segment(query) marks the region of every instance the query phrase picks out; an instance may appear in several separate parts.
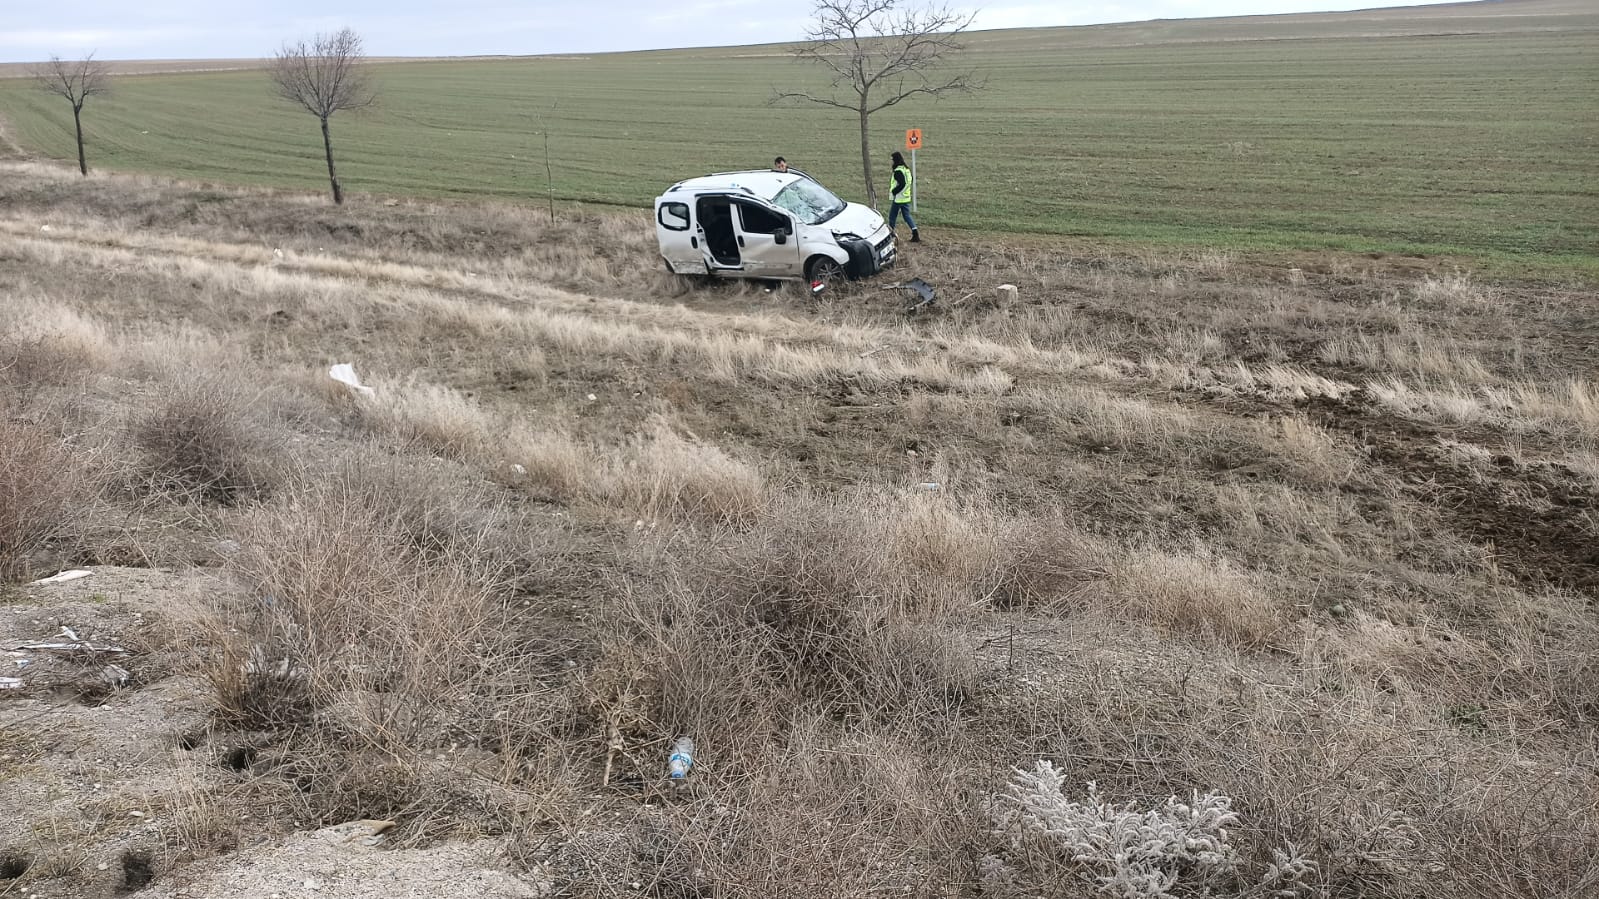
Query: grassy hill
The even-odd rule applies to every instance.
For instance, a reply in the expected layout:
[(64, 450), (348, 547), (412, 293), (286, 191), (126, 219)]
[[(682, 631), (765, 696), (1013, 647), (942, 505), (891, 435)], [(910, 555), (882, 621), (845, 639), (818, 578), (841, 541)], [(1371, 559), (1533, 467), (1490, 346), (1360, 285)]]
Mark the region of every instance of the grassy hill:
[[(969, 98), (896, 107), (874, 118), (874, 152), (885, 158), (908, 126), (927, 132), (919, 162), (925, 222), (932, 227), (1060, 233), (1176, 245), (1318, 248), (1510, 258), (1536, 265), (1590, 266), (1599, 237), (1599, 171), (1590, 114), (1599, 104), (1599, 11), (1571, 0), (1502, 0), (1432, 7), (974, 33), (967, 60), (987, 77), (990, 89)], [(676, 178), (703, 171), (763, 165), (779, 152), (856, 199), (861, 192), (854, 122), (833, 110), (766, 106), (774, 85), (819, 85), (819, 73), (790, 60), (781, 45), (564, 57), (384, 62), (374, 72), (383, 96), (376, 110), (334, 120), (336, 151), (349, 190), (386, 194), (543, 199), (547, 192), (543, 131), (548, 131), (554, 195), (565, 200), (642, 206)], [(243, 184), (315, 188), (324, 180), (316, 122), (274, 99), (259, 70), (150, 74), (119, 79), (116, 95), (86, 109), (90, 165)], [(71, 120), (66, 107), (14, 80), (0, 83), (0, 109), (22, 146), (51, 157), (71, 156)]]

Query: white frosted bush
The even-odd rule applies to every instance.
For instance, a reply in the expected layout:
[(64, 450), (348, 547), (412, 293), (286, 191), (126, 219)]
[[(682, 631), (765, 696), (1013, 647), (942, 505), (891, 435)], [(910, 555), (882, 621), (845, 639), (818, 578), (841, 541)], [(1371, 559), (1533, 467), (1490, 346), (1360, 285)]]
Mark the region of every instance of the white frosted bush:
[[(1066, 797), (1063, 776), (1050, 762), (1040, 761), (1032, 771), (1018, 769), (1005, 791), (994, 798), (995, 831), (1006, 837), (1014, 854), (1034, 876), (1074, 873), (1092, 880), (1101, 892), (1124, 899), (1159, 899), (1184, 895), (1215, 895), (1210, 887), (1220, 881), (1235, 882), (1239, 862), (1227, 828), (1238, 820), (1229, 797), (1212, 792), (1201, 795), (1195, 790), (1187, 803), (1172, 797), (1156, 808), (1140, 811), (1132, 804), (1116, 805), (1103, 799), (1094, 782), (1088, 782), (1085, 800)], [(1274, 862), (1259, 882), (1269, 896), (1297, 896), (1301, 880), (1315, 872), (1315, 863), (1303, 858), (1291, 847), (1273, 852)], [(985, 881), (1001, 893), (1014, 889), (1019, 873), (998, 858), (984, 864)]]

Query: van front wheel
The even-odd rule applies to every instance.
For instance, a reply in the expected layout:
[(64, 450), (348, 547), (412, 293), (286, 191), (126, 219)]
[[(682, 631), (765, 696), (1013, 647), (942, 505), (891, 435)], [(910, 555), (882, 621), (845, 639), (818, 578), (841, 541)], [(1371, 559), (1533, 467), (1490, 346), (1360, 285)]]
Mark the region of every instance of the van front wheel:
[(805, 272), (808, 282), (813, 285), (817, 284), (830, 285), (843, 282), (845, 278), (845, 271), (842, 265), (830, 257), (823, 255), (818, 255), (810, 259), (807, 263)]

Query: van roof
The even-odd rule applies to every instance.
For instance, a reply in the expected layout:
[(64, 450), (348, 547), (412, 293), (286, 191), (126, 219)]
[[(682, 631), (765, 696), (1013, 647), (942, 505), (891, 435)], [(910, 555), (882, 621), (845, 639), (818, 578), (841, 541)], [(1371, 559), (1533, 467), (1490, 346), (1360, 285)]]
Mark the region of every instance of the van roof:
[(746, 190), (764, 199), (771, 199), (784, 187), (807, 176), (793, 171), (782, 173), (770, 170), (750, 170), (744, 171), (717, 173), (684, 180), (672, 186), (668, 192), (683, 191)]

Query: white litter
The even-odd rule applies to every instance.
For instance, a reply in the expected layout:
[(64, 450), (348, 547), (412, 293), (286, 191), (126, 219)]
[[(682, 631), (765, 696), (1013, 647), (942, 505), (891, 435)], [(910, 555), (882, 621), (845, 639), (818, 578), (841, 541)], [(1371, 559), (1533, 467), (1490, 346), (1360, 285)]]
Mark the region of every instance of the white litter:
[(125, 649), (119, 646), (108, 644), (98, 644), (82, 639), (69, 627), (63, 627), (58, 637), (65, 637), (68, 642), (41, 642), (14, 644), (4, 647), (9, 650), (39, 651), (109, 653), (119, 654), (126, 653)]
[(346, 385), (359, 394), (370, 396), (374, 394), (372, 388), (366, 386), (361, 383), (353, 368), (353, 364), (347, 363), (340, 363), (331, 367), (329, 374), (331, 378)]
[(0, 690), (19, 690), (24, 688), (25, 684), (21, 679), (8, 677), (0, 677)]
[(33, 581), (29, 586), (40, 586), (67, 582), (90, 576), (92, 572), (88, 570), (74, 569), (63, 571), (55, 575)]

